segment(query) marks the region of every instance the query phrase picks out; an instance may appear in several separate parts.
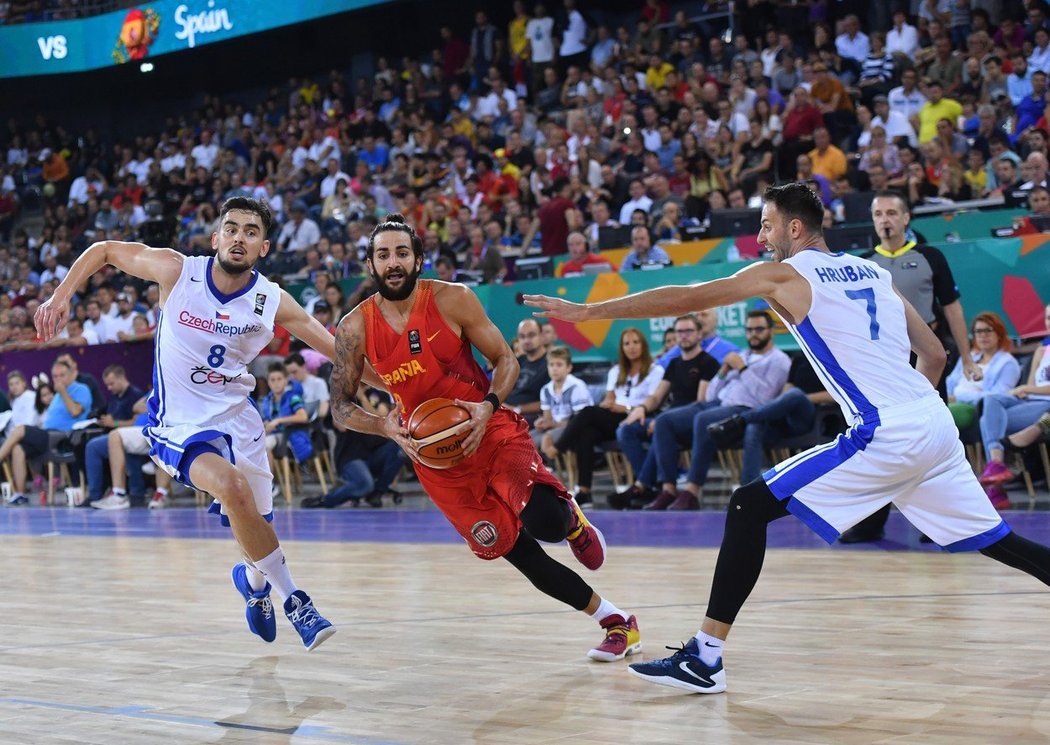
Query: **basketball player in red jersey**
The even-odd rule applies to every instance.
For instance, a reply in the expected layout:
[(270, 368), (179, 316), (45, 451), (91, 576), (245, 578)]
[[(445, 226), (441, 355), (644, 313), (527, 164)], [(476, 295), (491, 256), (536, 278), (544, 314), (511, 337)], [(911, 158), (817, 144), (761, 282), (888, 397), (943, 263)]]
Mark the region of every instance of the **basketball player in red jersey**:
[[(480, 559), (505, 558), (544, 593), (594, 617), (605, 630), (605, 640), (587, 655), (599, 661), (614, 661), (642, 650), (636, 620), (596, 594), (579, 575), (547, 555), (536, 541), (568, 542), (576, 558), (589, 569), (597, 570), (605, 560), (604, 539), (561, 484), (543, 465), (523, 418), (501, 405), (517, 379), (518, 363), (507, 343), (487, 316), (476, 296), (463, 285), (419, 278), (424, 254), (421, 240), (400, 214), (391, 214), (371, 232), (366, 262), (379, 291), (344, 317), (337, 329), (331, 407), (335, 421), (352, 430), (386, 436), (396, 441), (413, 461), (420, 484)], [(465, 459), (453, 468), (438, 470), (421, 464), (404, 424), (416, 406), (437, 396), (452, 399), (471, 413), (471, 428), (463, 444)], [(355, 396), (367, 360), (382, 377), (395, 399), (395, 409), (385, 418), (359, 408)], [(492, 383), (473, 357), (473, 346), (493, 364)]]

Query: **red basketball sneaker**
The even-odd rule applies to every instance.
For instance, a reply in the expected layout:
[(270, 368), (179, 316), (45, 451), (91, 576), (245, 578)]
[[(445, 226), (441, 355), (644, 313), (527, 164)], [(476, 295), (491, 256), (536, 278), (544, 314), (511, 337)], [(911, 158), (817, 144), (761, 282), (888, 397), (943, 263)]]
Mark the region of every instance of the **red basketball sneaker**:
[(631, 615), (626, 621), (619, 615), (613, 614), (602, 621), (601, 625), (605, 631), (606, 635), (602, 643), (588, 652), (588, 657), (598, 661), (609, 662), (621, 660), (628, 656), (642, 652), (639, 629), (635, 616)]
[(574, 499), (569, 501), (572, 511), (572, 521), (566, 538), (573, 553), (583, 566), (593, 571), (599, 569), (604, 563), (606, 551), (606, 546), (603, 534), (589, 522), (578, 504)]

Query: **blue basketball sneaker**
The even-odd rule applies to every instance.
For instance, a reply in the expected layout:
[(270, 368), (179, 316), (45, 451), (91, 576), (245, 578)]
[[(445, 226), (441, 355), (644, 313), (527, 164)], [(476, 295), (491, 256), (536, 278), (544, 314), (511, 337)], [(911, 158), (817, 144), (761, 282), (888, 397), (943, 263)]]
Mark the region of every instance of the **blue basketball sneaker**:
[(243, 596), (247, 604), (245, 615), (249, 629), (255, 634), (267, 642), (274, 642), (276, 635), (276, 621), (272, 602), (269, 596), (271, 589), (269, 582), (262, 590), (254, 591), (248, 581), (246, 574), (246, 567), (242, 562), (233, 567), (232, 578), (235, 587)]
[(666, 647), (675, 651), (673, 655), (667, 658), (629, 665), (630, 673), (654, 683), (678, 688), (692, 692), (710, 694), (726, 691), (726, 678), (721, 658), (712, 666), (708, 666), (700, 659), (698, 642), (695, 637), (680, 648)]
[(307, 650), (311, 651), (322, 643), (336, 632), (336, 628), (317, 612), (309, 596), (301, 590), (297, 590), (284, 602), (284, 610), (289, 620), (300, 635)]

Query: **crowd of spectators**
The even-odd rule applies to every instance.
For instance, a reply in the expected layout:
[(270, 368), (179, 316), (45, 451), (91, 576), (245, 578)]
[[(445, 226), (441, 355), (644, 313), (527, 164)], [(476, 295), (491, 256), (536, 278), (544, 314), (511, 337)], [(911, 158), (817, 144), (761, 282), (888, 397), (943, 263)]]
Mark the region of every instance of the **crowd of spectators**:
[[(621, 269), (671, 261), (658, 242), (702, 234), (712, 210), (760, 205), (762, 189), (777, 180), (805, 178), (819, 191), (833, 221), (843, 221), (849, 193), (895, 186), (915, 202), (988, 197), (1019, 205), (1047, 179), (1046, 79), (1050, 23), (1041, 2), (1003, 3), (994, 16), (979, 3), (923, 2), (914, 9), (894, 7), (880, 27), (845, 12), (857, 3), (751, 3), (731, 27), (729, 12), (695, 21), (661, 0), (645, 0), (635, 18), (602, 26), (570, 0), (530, 6), (513, 1), (510, 22), (497, 26), (480, 10), (465, 38), (441, 27), (430, 52), (419, 57), (376, 57), (374, 74), (350, 79), (337, 70), (320, 79), (295, 78), (256, 101), (205, 96), (198, 108), (173, 114), (162, 128), (117, 141), (93, 129), (74, 132), (59, 121), (11, 117), (0, 137), (5, 155), (0, 176), (0, 345), (32, 344), (27, 318), (89, 242), (108, 238), (174, 245), (189, 253), (207, 251), (221, 200), (244, 194), (265, 198), (278, 218), (273, 251), (263, 268), (272, 273), (326, 283), (362, 273), (361, 250), (374, 223), (398, 210), (426, 237), (428, 270), (445, 257), (444, 277), (495, 283), (514, 276), (514, 256), (565, 254), (569, 232), (582, 232), (592, 250), (599, 246), (603, 228), (643, 226), (628, 235), (636, 254)], [(76, 307), (88, 343), (145, 335), (156, 310), (147, 286), (100, 274), (82, 299), (98, 298), (109, 332), (98, 330), (85, 302)], [(38, 208), (42, 217), (29, 229), (18, 218)], [(122, 294), (131, 297), (131, 315), (121, 310)]]
[[(0, 350), (36, 347), (31, 315), (85, 248), (97, 240), (138, 240), (195, 254), (209, 251), (220, 203), (244, 194), (266, 200), (276, 217), (272, 251), (259, 267), (274, 278), (311, 283), (317, 292), (309, 308), (328, 328), (374, 288), (363, 271), (363, 250), (373, 226), (390, 212), (401, 212), (424, 238), (427, 270), (446, 280), (497, 283), (515, 277), (515, 257), (568, 255), (570, 272), (607, 261), (594, 255), (611, 233), (631, 250), (614, 269), (628, 271), (672, 261), (665, 244), (704, 234), (715, 211), (760, 206), (765, 185), (789, 179), (806, 180), (825, 202), (827, 223), (844, 222), (850, 194), (896, 187), (911, 204), (979, 198), (1048, 211), (1047, 74), (1050, 70), (1050, 22), (1043, 2), (929, 0), (867, 4), (851, 2), (736, 3), (736, 17), (723, 2), (696, 3), (676, 11), (664, 0), (645, 0), (634, 15), (616, 20), (571, 1), (516, 2), (476, 12), (466, 35), (442, 26), (426, 54), (397, 58), (375, 55), (373, 73), (352, 77), (336, 69), (320, 78), (291, 78), (259, 98), (205, 95), (195, 109), (172, 113), (163, 126), (120, 139), (91, 128), (75, 131), (61, 121), (10, 116), (0, 135)], [(158, 314), (158, 290), (110, 269), (96, 274), (78, 295), (70, 325), (57, 345), (149, 339)], [(0, 17), (27, 19), (26, 13), (75, 13), (82, 3), (0, 3)], [(281, 330), (253, 370), (261, 377), (294, 350)], [(347, 297), (338, 280), (364, 278)], [(626, 403), (612, 396), (613, 413), (627, 417)]]

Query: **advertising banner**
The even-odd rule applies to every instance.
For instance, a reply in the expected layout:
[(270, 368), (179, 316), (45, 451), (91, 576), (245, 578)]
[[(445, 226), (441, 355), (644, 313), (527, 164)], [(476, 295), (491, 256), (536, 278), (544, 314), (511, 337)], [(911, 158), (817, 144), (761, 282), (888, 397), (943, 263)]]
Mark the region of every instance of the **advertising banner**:
[[(1033, 337), (1045, 334), (1043, 306), (1050, 301), (1050, 234), (1038, 234), (1021, 238), (972, 240), (937, 244), (947, 259), (960, 290), (967, 320), (982, 311), (991, 310), (1002, 316), (1011, 334), (1017, 337)], [(522, 293), (550, 295), (581, 302), (595, 302), (665, 285), (688, 284), (729, 276), (747, 263), (703, 263), (695, 265), (621, 274), (615, 273), (570, 278), (539, 280), (479, 288), (483, 304), (505, 338), (513, 338), (518, 323), (533, 311), (517, 302)], [(618, 338), (624, 327), (633, 326), (644, 331), (653, 349), (661, 348), (663, 331), (673, 323), (672, 317), (626, 321), (598, 321), (576, 324), (554, 321), (554, 327), (562, 343), (570, 347), (578, 359), (614, 361), (617, 357)], [(747, 311), (766, 307), (764, 301), (753, 299), (719, 309), (719, 334), (740, 346), (746, 345), (743, 329)], [(797, 349), (794, 339), (776, 318), (776, 341), (781, 348)]]
[(270, 0), (159, 0), (123, 10), (83, 19), (7, 26), (0, 26), (0, 77), (18, 77), (81, 72), (129, 62), (138, 63), (161, 55), (191, 50), (196, 47), (383, 3), (390, 0), (320, 0), (277, 2)]

